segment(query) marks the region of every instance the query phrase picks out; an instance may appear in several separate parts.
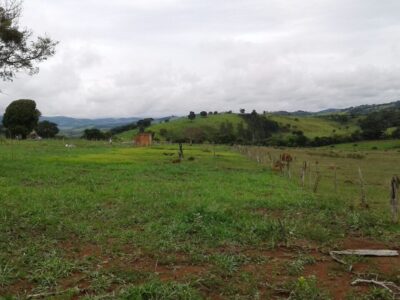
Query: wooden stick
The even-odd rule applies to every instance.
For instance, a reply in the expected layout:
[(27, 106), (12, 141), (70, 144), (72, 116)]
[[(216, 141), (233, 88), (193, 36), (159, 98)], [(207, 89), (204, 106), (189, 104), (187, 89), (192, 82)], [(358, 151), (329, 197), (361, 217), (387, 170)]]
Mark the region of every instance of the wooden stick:
[(316, 178), (314, 183), (313, 192), (316, 193), (318, 188), (319, 183), (321, 179), (321, 177), (319, 173), (317, 173)]
[(378, 250), (362, 249), (358, 249), (356, 250), (352, 250), (334, 251), (329, 252), (335, 255), (347, 255), (366, 256), (385, 257), (392, 257), (399, 256), (399, 252), (395, 250)]
[(391, 196), (390, 203), (391, 207), (392, 219), (393, 223), (398, 223), (399, 219), (399, 208), (398, 191), (400, 183), (400, 179), (396, 176), (393, 176), (391, 182)]
[(75, 293), (76, 294), (81, 293), (86, 290), (85, 289), (81, 289), (77, 287), (74, 288), (60, 291), (50, 292), (48, 292), (35, 294), (27, 295), (27, 299), (48, 298), (46, 297), (48, 297), (60, 295), (71, 292)]
[(360, 182), (361, 196), (361, 204), (363, 207), (367, 207), (366, 201), (366, 197), (365, 190), (364, 181), (361, 169), (359, 166), (358, 170)]
[(305, 184), (305, 175), (307, 167), (307, 164), (305, 160), (303, 163), (303, 164), (301, 172), (301, 176), (302, 186), (303, 188)]
[(395, 283), (391, 282), (386, 282), (374, 280), (359, 279), (355, 279), (351, 284), (352, 285), (356, 285), (361, 283), (372, 284), (377, 285), (387, 290), (396, 295), (399, 295), (400, 293), (400, 287), (398, 287)]
[[(329, 253), (333, 260), (334, 260), (339, 263), (344, 265), (348, 265), (345, 261), (340, 259), (335, 255), (335, 251), (330, 251)], [(350, 263), (349, 268), (349, 272), (352, 272), (353, 268), (353, 267)]]
[(334, 168), (334, 189), (336, 195), (337, 192), (337, 168), (335, 163)]

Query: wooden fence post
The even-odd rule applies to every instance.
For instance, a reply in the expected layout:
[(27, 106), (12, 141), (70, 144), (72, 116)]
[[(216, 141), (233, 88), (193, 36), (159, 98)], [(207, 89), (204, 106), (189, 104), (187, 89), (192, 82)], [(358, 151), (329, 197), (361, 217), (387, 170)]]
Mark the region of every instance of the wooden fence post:
[(399, 219), (399, 207), (398, 192), (400, 181), (400, 179), (397, 177), (399, 176), (393, 176), (391, 182), (391, 197), (390, 202), (391, 206), (392, 218), (393, 223), (398, 223)]
[[(216, 155), (215, 142), (213, 142), (213, 156), (215, 159)], [(240, 150), (239, 149), (239, 151), (240, 151)]]
[(183, 147), (182, 143), (179, 143), (179, 154), (178, 152), (179, 156), (179, 160), (182, 161), (184, 157), (183, 151)]
[(305, 185), (305, 178), (307, 167), (307, 162), (305, 161), (304, 160), (303, 165), (301, 171), (301, 177), (302, 187), (306, 186)]
[(337, 192), (337, 167), (335, 163), (334, 168), (334, 190), (336, 194)]
[(365, 185), (362, 172), (360, 166), (358, 169), (360, 183), (361, 197), (361, 204), (363, 207), (367, 207), (366, 199), (365, 186)]
[(316, 193), (318, 188), (319, 183), (321, 179), (321, 177), (318, 166), (319, 162), (317, 160), (316, 162), (316, 176), (313, 189), (313, 192)]

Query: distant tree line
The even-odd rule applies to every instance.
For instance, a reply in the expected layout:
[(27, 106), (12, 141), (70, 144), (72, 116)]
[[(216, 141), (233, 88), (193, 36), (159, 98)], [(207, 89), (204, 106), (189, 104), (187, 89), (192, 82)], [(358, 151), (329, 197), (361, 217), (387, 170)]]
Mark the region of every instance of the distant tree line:
[(138, 129), (139, 132), (144, 132), (146, 128), (150, 127), (154, 119), (150, 118), (140, 119), (139, 121), (130, 123), (125, 125), (119, 126), (113, 128), (108, 131), (103, 131), (99, 129), (95, 128), (87, 129), (84, 132), (81, 138), (89, 140), (106, 140), (118, 134), (122, 133), (126, 131)]
[(154, 120), (155, 119), (150, 118), (147, 118), (134, 122), (124, 125), (112, 128), (110, 131), (110, 132), (112, 135), (116, 135), (123, 132), (131, 130), (134, 130), (139, 128), (139, 131), (142, 132), (148, 127), (151, 126), (151, 125)]

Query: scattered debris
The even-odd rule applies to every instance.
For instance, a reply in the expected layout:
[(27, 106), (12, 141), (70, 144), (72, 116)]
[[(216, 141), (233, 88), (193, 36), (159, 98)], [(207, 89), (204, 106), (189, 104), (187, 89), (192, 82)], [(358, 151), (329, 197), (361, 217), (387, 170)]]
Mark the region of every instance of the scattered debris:
[(399, 252), (395, 250), (376, 250), (363, 249), (359, 250), (350, 250), (336, 251), (332, 251), (330, 252), (331, 256), (334, 255), (348, 255), (365, 256), (369, 256), (386, 257), (390, 257), (399, 256)]
[[(337, 257), (339, 255), (348, 255), (363, 256), (384, 257), (394, 257), (399, 256), (399, 255), (398, 251), (394, 250), (376, 250), (364, 249), (361, 249), (357, 250), (352, 250), (334, 251), (330, 251), (329, 253), (332, 259), (337, 262), (344, 265), (349, 265), (345, 261)], [(349, 266), (349, 272), (352, 272), (354, 266), (350, 265)]]
[(73, 293), (78, 294), (85, 291), (85, 290), (75, 287), (76, 288), (59, 291), (49, 292), (35, 294), (27, 295), (26, 299), (32, 299), (45, 298), (55, 296), (57, 296), (68, 293)]
[(392, 293), (395, 298), (393, 299), (400, 299), (400, 287), (395, 284), (396, 283), (391, 282), (379, 281), (375, 280), (359, 279), (355, 279), (351, 284), (351, 285), (366, 284), (373, 284), (385, 289)]

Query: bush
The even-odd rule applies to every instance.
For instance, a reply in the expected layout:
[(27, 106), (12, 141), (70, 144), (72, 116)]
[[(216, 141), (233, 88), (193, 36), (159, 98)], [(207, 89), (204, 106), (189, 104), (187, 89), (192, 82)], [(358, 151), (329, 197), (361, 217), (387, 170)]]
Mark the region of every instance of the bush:
[(142, 285), (129, 288), (127, 290), (123, 291), (119, 298), (120, 299), (131, 300), (148, 300), (152, 299), (175, 300), (200, 300), (201, 298), (197, 291), (186, 284), (174, 283), (175, 282), (164, 283), (157, 281), (149, 283)]
[(104, 140), (110, 137), (110, 135), (99, 130), (99, 129), (94, 128), (92, 129), (87, 129), (85, 130), (83, 135), (82, 136), (83, 139), (92, 140)]

